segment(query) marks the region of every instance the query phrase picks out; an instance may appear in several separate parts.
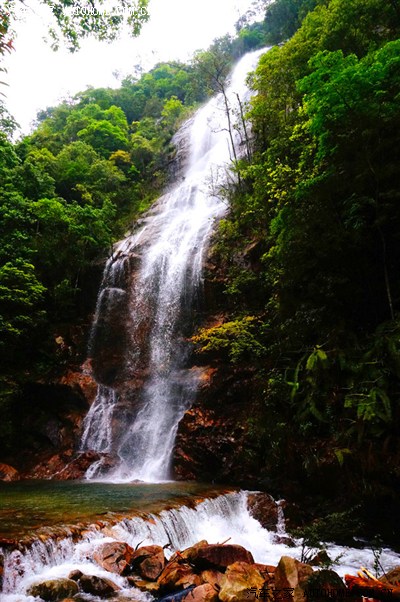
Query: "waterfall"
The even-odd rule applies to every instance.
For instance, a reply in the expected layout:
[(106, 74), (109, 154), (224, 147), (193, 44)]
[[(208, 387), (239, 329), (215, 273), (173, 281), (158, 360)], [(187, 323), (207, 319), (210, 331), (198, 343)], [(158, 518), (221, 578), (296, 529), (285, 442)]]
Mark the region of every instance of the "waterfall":
[[(89, 352), (94, 377), (98, 383), (97, 396), (85, 419), (81, 448), (106, 453), (116, 458), (116, 466), (105, 475), (108, 480), (122, 481), (139, 480), (154, 482), (169, 479), (172, 452), (179, 421), (193, 402), (198, 380), (198, 371), (184, 369), (188, 353), (187, 337), (192, 306), (201, 281), (203, 260), (214, 223), (226, 212), (226, 205), (218, 195), (218, 187), (226, 180), (232, 153), (226, 123), (227, 117), (223, 98), (221, 94), (212, 99), (196, 113), (191, 123), (185, 126), (183, 137), (189, 129), (189, 149), (187, 162), (178, 182), (157, 201), (137, 231), (118, 244), (106, 266), (98, 299)], [(226, 96), (231, 107), (237, 107), (237, 97), (245, 101), (249, 94), (245, 81), (247, 73), (255, 68), (261, 49), (243, 57), (232, 72)], [(100, 461), (87, 473), (87, 477), (104, 476), (105, 470)], [(234, 132), (237, 155), (243, 142), (238, 119)]]

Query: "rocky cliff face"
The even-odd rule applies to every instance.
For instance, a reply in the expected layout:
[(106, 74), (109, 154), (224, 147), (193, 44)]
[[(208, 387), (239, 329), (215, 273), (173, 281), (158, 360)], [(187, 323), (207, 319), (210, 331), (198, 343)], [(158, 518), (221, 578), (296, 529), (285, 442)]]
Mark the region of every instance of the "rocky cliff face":
[[(258, 397), (260, 384), (255, 377), (255, 368), (251, 363), (244, 365), (235, 365), (215, 355), (203, 359), (193, 353), (191, 360), (193, 364), (201, 362), (202, 377), (195, 402), (191, 409), (186, 412), (179, 426), (174, 453), (175, 476), (179, 479), (194, 479), (226, 483), (230, 482), (250, 488), (262, 484), (264, 476), (259, 472), (259, 464), (252, 440), (252, 425), (257, 419), (256, 405), (252, 406), (251, 400)], [(226, 271), (227, 267), (218, 261), (211, 245), (205, 265), (201, 308), (198, 315), (198, 326), (209, 327), (219, 325), (230, 319), (228, 313), (227, 300), (224, 290), (227, 282)], [(239, 259), (243, 265), (250, 265), (258, 256), (252, 244), (247, 254)]]
[(204, 367), (200, 389), (194, 405), (185, 414), (179, 426), (174, 455), (175, 477), (183, 480), (194, 479), (199, 480), (241, 484), (254, 482), (254, 462), (248, 449), (249, 431), (249, 416), (248, 401), (254, 389), (252, 378), (252, 369), (232, 370), (224, 365)]
[[(96, 324), (97, 332), (90, 350), (90, 359), (84, 361), (90, 329), (89, 322), (80, 328), (72, 327), (69, 332), (55, 335), (55, 345), (61, 364), (65, 365), (64, 371), (50, 382), (36, 382), (26, 386), (21, 399), (22, 414), (21, 427), (25, 437), (20, 449), (0, 459), (16, 467), (20, 472), (12, 477), (72, 479), (81, 477), (98, 455), (78, 452), (83, 420), (96, 395), (96, 382), (115, 387), (124, 401), (119, 414), (127, 416), (133, 410), (146, 374), (146, 364), (140, 365), (134, 375), (125, 369), (127, 361), (123, 342), (126, 324), (132, 309), (122, 294)], [(252, 450), (252, 421), (257, 420), (257, 416), (250, 416), (251, 400), (257, 393), (258, 385), (252, 365), (236, 367), (218, 358), (203, 361), (193, 353), (188, 369), (200, 374), (200, 385), (195, 403), (186, 413), (180, 424), (174, 452), (175, 477), (181, 480), (191, 479), (240, 484), (251, 486), (263, 480), (258, 472), (257, 459)], [(206, 261), (202, 301), (195, 311), (197, 325), (214, 325), (226, 319), (225, 311), (226, 299), (223, 293), (225, 282), (224, 269), (211, 256)], [(135, 269), (139, 264), (138, 255), (130, 256), (128, 252), (126, 260), (129, 264), (122, 274), (121, 293), (134, 285)], [(146, 325), (144, 320), (143, 325), (145, 338)], [(157, 211), (157, 204), (150, 212)]]

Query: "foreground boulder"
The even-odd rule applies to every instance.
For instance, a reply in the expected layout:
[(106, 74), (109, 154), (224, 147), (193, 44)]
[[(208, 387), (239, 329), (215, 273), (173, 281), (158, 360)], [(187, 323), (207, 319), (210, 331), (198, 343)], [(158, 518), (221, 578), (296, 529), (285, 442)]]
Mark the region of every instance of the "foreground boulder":
[(106, 597), (113, 596), (117, 592), (121, 590), (121, 588), (108, 579), (102, 578), (96, 576), (88, 575), (82, 575), (79, 580), (79, 585), (82, 591), (89, 594), (96, 595), (100, 597)]
[(236, 562), (228, 567), (222, 580), (221, 584), (221, 588), (219, 592), (219, 599), (223, 602), (244, 602), (245, 600), (249, 601), (249, 591), (251, 588), (262, 589), (264, 586), (265, 580), (258, 569), (251, 564), (244, 562)]
[(243, 547), (239, 545), (210, 544), (210, 545), (193, 548), (188, 557), (195, 566), (202, 569), (213, 568), (222, 569), (222, 570), (236, 562), (244, 562), (250, 564), (254, 564), (254, 559), (251, 553)]
[(143, 546), (134, 552), (132, 560), (132, 568), (140, 574), (145, 579), (152, 581), (156, 581), (164, 568), (165, 564), (164, 550), (161, 546), (155, 545), (151, 545), (147, 546)]
[(173, 592), (180, 589), (189, 587), (190, 585), (198, 586), (202, 584), (200, 576), (195, 573), (192, 567), (188, 564), (180, 562), (176, 560), (171, 560), (165, 567), (159, 577), (157, 582), (160, 588), (163, 593)]
[(305, 585), (304, 592), (307, 598), (313, 600), (313, 602), (326, 602), (326, 598), (331, 599), (335, 598), (342, 600), (346, 597), (347, 589), (344, 583), (338, 574), (332, 570), (325, 569), (317, 571), (310, 575)]
[(182, 600), (185, 602), (217, 602), (218, 598), (218, 594), (214, 587), (208, 583), (206, 583), (191, 590)]
[(287, 588), (293, 588), (293, 602), (304, 602), (305, 596), (305, 591), (308, 580), (313, 573), (312, 567), (288, 556), (282, 556), (274, 573), (275, 585), (275, 590), (283, 590)]
[(190, 561), (194, 558), (195, 558), (200, 548), (208, 547), (209, 545), (207, 541), (205, 540), (201, 540), (192, 546), (184, 550), (178, 554), (175, 554), (170, 558), (175, 560), (178, 557), (186, 559)]
[(123, 575), (129, 572), (134, 555), (134, 551), (132, 547), (123, 542), (111, 542), (109, 543), (105, 543), (98, 547), (93, 554), (93, 558), (101, 567), (110, 572)]
[(209, 569), (201, 572), (201, 577), (203, 582), (206, 583), (210, 584), (219, 591), (221, 586), (222, 581), (224, 577), (224, 573), (221, 572), (214, 569)]
[(52, 579), (30, 586), (27, 592), (28, 595), (40, 598), (46, 602), (57, 602), (66, 598), (73, 596), (79, 592), (79, 588), (76, 582), (70, 579), (62, 578), (58, 579)]
[(0, 481), (10, 482), (13, 481), (19, 480), (20, 478), (19, 472), (13, 467), (7, 464), (1, 463), (0, 464)]
[(154, 596), (157, 596), (160, 588), (158, 582), (144, 580), (137, 576), (131, 575), (126, 577), (130, 585), (139, 589), (142, 591), (150, 593)]

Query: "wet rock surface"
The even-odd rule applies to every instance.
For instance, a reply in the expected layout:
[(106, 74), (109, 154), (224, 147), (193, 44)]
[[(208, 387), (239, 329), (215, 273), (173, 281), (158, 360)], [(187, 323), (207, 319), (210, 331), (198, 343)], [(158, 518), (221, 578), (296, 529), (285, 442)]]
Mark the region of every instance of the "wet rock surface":
[(241, 602), (249, 599), (251, 589), (261, 590), (264, 587), (265, 579), (259, 570), (251, 564), (244, 562), (237, 562), (228, 566), (221, 584), (221, 588), (219, 592), (219, 599), (223, 602)]
[(218, 598), (218, 593), (216, 589), (209, 583), (205, 583), (191, 590), (183, 599), (186, 602), (217, 602)]
[(280, 560), (274, 573), (275, 588), (283, 591), (289, 588), (293, 590), (293, 596), (294, 602), (304, 602), (305, 596), (305, 589), (308, 579), (313, 573), (313, 568), (310, 566), (288, 556), (283, 556)]
[(64, 452), (58, 453), (37, 465), (33, 471), (35, 478), (40, 479), (55, 478), (58, 480), (75, 480), (84, 478), (86, 472), (91, 465), (101, 459), (103, 459), (102, 465), (112, 467), (116, 461), (111, 456), (97, 452), (92, 451), (82, 452), (75, 452), (72, 450), (67, 450)]
[(174, 465), (175, 477), (179, 480), (196, 480), (243, 483), (246, 474), (246, 482), (257, 482), (258, 475), (254, 475), (254, 467), (249, 456), (244, 452), (249, 438), (247, 429), (248, 417), (248, 399), (255, 385), (252, 380), (253, 372), (251, 368), (233, 369), (222, 366), (218, 368), (207, 366), (202, 368), (202, 376), (195, 403), (184, 415), (179, 425), (174, 450)]
[(250, 514), (257, 520), (258, 520), (263, 527), (268, 530), (276, 531), (279, 515), (279, 507), (271, 495), (261, 492), (249, 493), (247, 503)]
[(252, 554), (240, 545), (229, 545), (215, 544), (199, 547), (190, 555), (190, 559), (194, 566), (202, 569), (213, 568), (224, 569), (236, 562), (240, 562), (255, 563)]
[(383, 582), (398, 586), (400, 585), (400, 566), (398, 566), (385, 573), (378, 578)]
[(152, 545), (150, 546), (144, 546), (135, 551), (132, 558), (131, 565), (132, 568), (137, 567), (138, 572), (143, 578), (154, 582), (160, 575), (165, 565), (164, 549), (160, 546)]
[(93, 558), (97, 564), (109, 572), (121, 575), (129, 573), (134, 555), (134, 550), (127, 543), (121, 542), (110, 542), (102, 545), (97, 548), (93, 556)]
[(171, 592), (179, 589), (183, 589), (193, 585), (197, 586), (202, 584), (201, 577), (194, 572), (192, 566), (187, 562), (183, 560), (173, 560), (168, 563), (160, 575), (157, 582), (159, 586), (160, 591), (164, 593)]
[(112, 596), (121, 589), (121, 588), (108, 579), (90, 575), (82, 575), (78, 582), (79, 586), (83, 592), (105, 598)]
[[(87, 596), (95, 596), (97, 601), (110, 599), (121, 602), (143, 599), (134, 591), (141, 590), (161, 602), (242, 602), (260, 599), (280, 601), (304, 602), (309, 592), (325, 592), (315, 598), (316, 602), (323, 602), (324, 595), (333, 598), (338, 591), (343, 592), (339, 597), (346, 598), (350, 595), (349, 589), (340, 577), (333, 570), (315, 570), (309, 565), (287, 556), (282, 557), (277, 566), (255, 563), (250, 552), (241, 546), (230, 544), (209, 544), (204, 540), (184, 550), (176, 550), (169, 560), (165, 559), (163, 547), (155, 545), (143, 546), (135, 550), (125, 542), (104, 543), (96, 548), (91, 557), (106, 571), (126, 577), (122, 588), (110, 577), (87, 575), (78, 570), (71, 571), (67, 578), (51, 579), (30, 586), (27, 593), (46, 602), (64, 602), (88, 600)], [(396, 568), (387, 578), (397, 582), (400, 568)], [(165, 564), (161, 572), (155, 579), (155, 568), (159, 569), (159, 562)], [(151, 560), (154, 564), (141, 566), (146, 560)], [(204, 570), (204, 563), (214, 566)], [(234, 560), (238, 558), (247, 560)]]
[(15, 481), (20, 479), (20, 475), (17, 469), (7, 464), (1, 463), (0, 464), (0, 480), (6, 482)]
[[(20, 441), (13, 451), (12, 465), (19, 473), (21, 479), (81, 478), (85, 471), (85, 467), (79, 468), (79, 464), (84, 459), (76, 452), (80, 436), (83, 418), (93, 400), (96, 385), (84, 367), (69, 367), (66, 372), (51, 383), (28, 383), (21, 394), (20, 404), (18, 408)], [(0, 472), (0, 481), (8, 475)], [(75, 457), (78, 462), (69, 465)], [(11, 458), (5, 458), (7, 464)], [(33, 406), (36, 412), (30, 411)]]
[(55, 579), (51, 580), (48, 580), (31, 586), (28, 590), (28, 595), (40, 598), (46, 602), (56, 602), (64, 598), (73, 596), (79, 592), (79, 587), (75, 581), (68, 579)]

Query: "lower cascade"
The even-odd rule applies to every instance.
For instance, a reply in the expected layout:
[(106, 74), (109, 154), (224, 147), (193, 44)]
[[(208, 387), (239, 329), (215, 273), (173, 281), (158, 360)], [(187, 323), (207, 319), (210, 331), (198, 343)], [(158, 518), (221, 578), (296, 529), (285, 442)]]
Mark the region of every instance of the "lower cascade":
[[(134, 548), (156, 544), (164, 547), (165, 556), (169, 558), (177, 551), (181, 551), (205, 539), (209, 544), (226, 543), (242, 546), (250, 552), (255, 562), (267, 565), (276, 565), (282, 556), (301, 557), (301, 548), (298, 541), (290, 541), (285, 532), (283, 514), (279, 504), (272, 503), (276, 510), (274, 523), (268, 531), (251, 514), (251, 497), (259, 494), (241, 491), (221, 495), (198, 502), (194, 507), (183, 506), (153, 514), (123, 518), (115, 523), (98, 522), (83, 529), (78, 540), (71, 530), (62, 537), (56, 529), (53, 536), (37, 538), (33, 543), (25, 545), (21, 543), (10, 549), (0, 547), (0, 558), (3, 564), (3, 588), (0, 597), (1, 602), (33, 602), (34, 598), (27, 594), (34, 585), (50, 580), (66, 578), (78, 570), (85, 575), (107, 579), (117, 586), (122, 600), (148, 601), (154, 598), (149, 593), (141, 591), (125, 576), (108, 571), (96, 561), (96, 552), (107, 543), (123, 542)], [(354, 573), (361, 565), (372, 568), (374, 560), (371, 549), (367, 550), (340, 547), (332, 544), (328, 547), (331, 558), (341, 556), (339, 566), (334, 568), (342, 575), (347, 572)], [(387, 566), (398, 564), (398, 556), (388, 550), (382, 550), (381, 562)], [(100, 600), (102, 596), (81, 599)], [(159, 594), (153, 593), (159, 599)]]
[(202, 267), (210, 233), (215, 223), (225, 213), (226, 205), (215, 192), (226, 179), (230, 159), (239, 154), (247, 134), (240, 131), (239, 119), (228, 136), (226, 121), (228, 106), (234, 112), (239, 97), (244, 102), (250, 93), (245, 83), (247, 73), (254, 69), (262, 49), (244, 56), (233, 70), (229, 86), (223, 94), (211, 99), (177, 135), (177, 139), (188, 138), (189, 148), (185, 167), (181, 170), (180, 181), (158, 200), (137, 230), (117, 245), (106, 266), (98, 299), (91, 339), (89, 357), (94, 378), (98, 384), (97, 396), (85, 419), (81, 450), (93, 450), (108, 456), (108, 468), (102, 460), (88, 469), (87, 478), (100, 476), (113, 481), (143, 480), (150, 483), (165, 480), (171, 477), (171, 457), (178, 424), (184, 413), (191, 405), (195, 394), (199, 375), (195, 370), (184, 370), (189, 347), (185, 341), (190, 323), (191, 310), (201, 281)]

